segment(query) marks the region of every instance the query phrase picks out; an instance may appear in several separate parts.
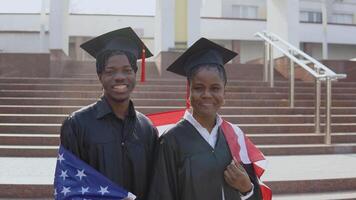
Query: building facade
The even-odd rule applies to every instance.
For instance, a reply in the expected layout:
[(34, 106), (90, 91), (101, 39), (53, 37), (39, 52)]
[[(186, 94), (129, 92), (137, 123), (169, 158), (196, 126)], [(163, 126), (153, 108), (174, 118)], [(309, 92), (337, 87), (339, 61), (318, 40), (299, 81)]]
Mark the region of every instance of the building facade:
[[(128, 15), (97, 13), (87, 13), (77, 8), (81, 5), (75, 5), (78, 10), (74, 11), (69, 0), (42, 1), (38, 12), (12, 12), (10, 8), (7, 13), (3, 8), (0, 14), (0, 52), (23, 53), (45, 53), (53, 49), (61, 49), (72, 58), (78, 60), (86, 60), (91, 58), (79, 49), (79, 45), (90, 38), (106, 32), (123, 27), (131, 26), (145, 42), (154, 51), (156, 55), (163, 51), (178, 51), (184, 49), (200, 37), (206, 37), (240, 53), (239, 58), (235, 61), (243, 63), (263, 57), (263, 42), (254, 36), (256, 32), (266, 30), (274, 32), (317, 59), (322, 59), (322, 42), (327, 40), (328, 48), (328, 59), (350, 59), (356, 57), (356, 0), (326, 0), (324, 5), (323, 0), (212, 0), (155, 0), (155, 15)], [(326, 9), (328, 23), (326, 27), (322, 24), (323, 4)]]

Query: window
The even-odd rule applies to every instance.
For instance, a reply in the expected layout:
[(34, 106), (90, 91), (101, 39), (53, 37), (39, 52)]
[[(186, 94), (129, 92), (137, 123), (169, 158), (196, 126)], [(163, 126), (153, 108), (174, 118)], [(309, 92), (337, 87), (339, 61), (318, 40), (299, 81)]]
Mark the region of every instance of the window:
[(300, 14), (300, 21), (304, 22), (308, 22), (321, 23), (322, 21), (322, 16), (321, 12), (309, 11), (301, 11)]
[(333, 23), (346, 24), (353, 24), (353, 15), (351, 14), (333, 14), (331, 18), (331, 20)]
[(258, 8), (257, 6), (253, 6), (237, 5), (232, 5), (232, 17), (235, 18), (242, 18), (253, 19), (257, 19), (258, 17)]

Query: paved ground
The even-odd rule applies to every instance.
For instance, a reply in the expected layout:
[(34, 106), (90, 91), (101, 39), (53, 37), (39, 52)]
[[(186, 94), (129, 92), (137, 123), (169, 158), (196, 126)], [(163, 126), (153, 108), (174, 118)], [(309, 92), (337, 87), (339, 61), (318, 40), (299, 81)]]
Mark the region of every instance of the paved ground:
[[(306, 180), (320, 179), (351, 178), (356, 177), (356, 154), (340, 154), (336, 155), (314, 155), (292, 156), (268, 156), (268, 168), (262, 179), (266, 181)], [(56, 158), (10, 158), (0, 157), (0, 184), (52, 184), (55, 167)], [(332, 199), (336, 200), (346, 200), (356, 199), (356, 185), (355, 187), (355, 191), (348, 191), (312, 194), (314, 193), (287, 195), (274, 195), (273, 200), (295, 200), (299, 199), (308, 200), (328, 200)], [(48, 199), (30, 199), (33, 200), (50, 200)], [(1, 198), (0, 200), (11, 200)]]
[[(268, 156), (268, 169), (261, 180), (268, 181), (299, 180), (327, 179), (340, 178), (349, 178), (356, 177), (356, 154), (340, 154), (336, 155), (314, 155), (292, 156)], [(52, 184), (56, 159), (54, 158), (12, 158), (0, 157), (0, 184)]]
[[(261, 180), (270, 181), (297, 180), (307, 180), (322, 179), (345, 178), (349, 178), (356, 177), (356, 154), (335, 154), (331, 155), (313, 155), (291, 156), (267, 156), (268, 166), (267, 170)], [(356, 185), (355, 188), (356, 191)]]

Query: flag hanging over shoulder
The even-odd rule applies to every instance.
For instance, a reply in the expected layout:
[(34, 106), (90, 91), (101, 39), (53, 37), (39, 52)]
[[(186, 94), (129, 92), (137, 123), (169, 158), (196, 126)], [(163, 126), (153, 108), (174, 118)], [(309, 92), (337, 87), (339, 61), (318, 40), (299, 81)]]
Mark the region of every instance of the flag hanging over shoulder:
[(149, 114), (147, 116), (151, 121), (156, 128), (158, 129), (159, 135), (160, 136), (163, 132), (171, 127), (179, 121), (184, 116), (185, 110), (186, 109), (182, 109), (178, 110), (174, 110), (165, 112), (161, 112), (157, 113)]
[(67, 150), (62, 146), (60, 146), (57, 161), (55, 173), (54, 186), (54, 196), (56, 200), (82, 200), (86, 199), (97, 200), (111, 200), (115, 199), (124, 200), (132, 200), (136, 198), (132, 193), (128, 192), (122, 188), (118, 186), (106, 177), (100, 173), (83, 161)]
[[(224, 120), (221, 127), (228, 144), (231, 154), (240, 162), (247, 164), (253, 164), (255, 173), (258, 178), (260, 184), (260, 188), (262, 193), (263, 200), (272, 200), (272, 192), (270, 188), (263, 183), (260, 179), (266, 167), (266, 160), (263, 154), (245, 135), (238, 127)], [(170, 127), (177, 123), (181, 119), (182, 119), (186, 110), (182, 108), (181, 110), (177, 110), (165, 112), (149, 114), (147, 116), (152, 122), (158, 130), (160, 135), (166, 130)]]

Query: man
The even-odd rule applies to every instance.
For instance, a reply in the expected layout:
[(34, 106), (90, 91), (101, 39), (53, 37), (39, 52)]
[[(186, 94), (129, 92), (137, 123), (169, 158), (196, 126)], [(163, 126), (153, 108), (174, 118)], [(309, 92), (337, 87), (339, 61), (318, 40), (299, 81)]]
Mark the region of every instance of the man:
[(157, 134), (156, 130), (148, 119), (142, 114), (136, 111), (130, 97), (136, 83), (137, 59), (141, 57), (143, 52), (147, 58), (153, 55), (151, 53), (130, 27), (110, 32), (97, 37), (81, 45), (81, 47), (91, 55), (96, 58), (96, 67), (98, 76), (103, 88), (103, 96), (95, 103), (72, 113), (64, 122), (62, 126), (60, 135), (61, 145), (73, 153), (115, 183), (137, 196), (137, 199), (145, 199), (148, 188), (149, 175), (153, 158), (153, 153), (157, 138)]

